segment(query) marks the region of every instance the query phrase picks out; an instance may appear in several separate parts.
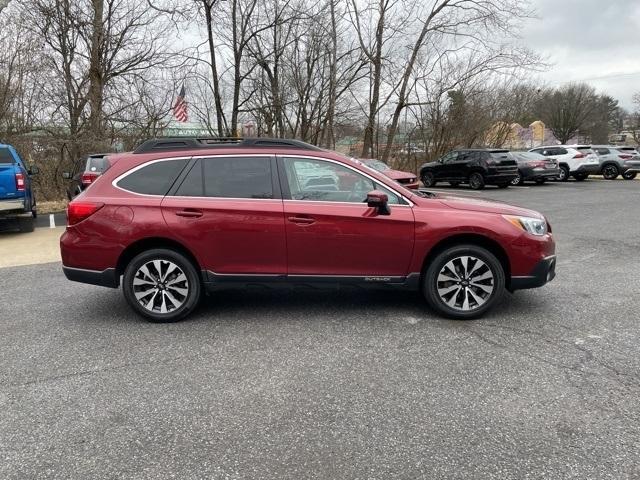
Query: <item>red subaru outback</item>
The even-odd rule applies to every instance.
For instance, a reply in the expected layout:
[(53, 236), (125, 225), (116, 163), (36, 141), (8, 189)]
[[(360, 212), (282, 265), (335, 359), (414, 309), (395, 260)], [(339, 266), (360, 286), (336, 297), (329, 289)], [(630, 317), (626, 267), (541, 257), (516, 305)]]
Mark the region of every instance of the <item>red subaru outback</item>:
[(555, 276), (555, 246), (548, 221), (539, 213), (501, 203), (407, 190), (386, 176), (341, 155), (293, 140), (267, 139), (150, 139), (133, 152), (113, 158), (112, 166), (68, 206), (68, 225), (60, 240), (64, 274), (71, 280), (115, 288), (122, 284), (125, 298), (136, 312), (155, 322), (177, 321), (194, 311), (204, 290), (210, 291), (256, 284), (279, 285), (319, 285), (346, 284), (420, 290), (432, 308), (446, 317), (466, 319), (480, 316), (498, 302), (505, 291), (543, 286)]

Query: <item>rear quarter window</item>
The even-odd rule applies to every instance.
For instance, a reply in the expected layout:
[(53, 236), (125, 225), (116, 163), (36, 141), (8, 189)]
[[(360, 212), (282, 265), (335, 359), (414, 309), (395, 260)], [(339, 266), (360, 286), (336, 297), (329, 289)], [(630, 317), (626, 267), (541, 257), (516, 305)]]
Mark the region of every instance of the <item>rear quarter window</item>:
[(150, 195), (166, 195), (169, 190), (186, 164), (187, 159), (178, 159), (174, 160), (167, 160), (155, 161), (145, 165), (135, 170), (118, 180), (116, 184), (119, 188), (136, 193)]

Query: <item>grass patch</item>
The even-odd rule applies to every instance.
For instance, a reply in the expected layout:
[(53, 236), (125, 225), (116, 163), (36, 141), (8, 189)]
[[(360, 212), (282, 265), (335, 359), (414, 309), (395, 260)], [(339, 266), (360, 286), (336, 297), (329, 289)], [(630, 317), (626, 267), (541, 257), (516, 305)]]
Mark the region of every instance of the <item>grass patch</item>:
[(61, 212), (65, 210), (69, 201), (63, 200), (58, 201), (41, 201), (37, 202), (37, 210), (39, 214), (47, 214)]

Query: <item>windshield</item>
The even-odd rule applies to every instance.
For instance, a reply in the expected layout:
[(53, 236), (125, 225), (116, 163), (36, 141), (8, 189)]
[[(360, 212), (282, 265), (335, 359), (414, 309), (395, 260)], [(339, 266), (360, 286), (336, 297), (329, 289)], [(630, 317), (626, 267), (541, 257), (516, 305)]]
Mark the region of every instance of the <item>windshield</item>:
[(366, 164), (368, 166), (378, 171), (383, 172), (391, 169), (388, 165), (381, 161), (373, 159), (374, 160), (362, 160), (362, 162)]

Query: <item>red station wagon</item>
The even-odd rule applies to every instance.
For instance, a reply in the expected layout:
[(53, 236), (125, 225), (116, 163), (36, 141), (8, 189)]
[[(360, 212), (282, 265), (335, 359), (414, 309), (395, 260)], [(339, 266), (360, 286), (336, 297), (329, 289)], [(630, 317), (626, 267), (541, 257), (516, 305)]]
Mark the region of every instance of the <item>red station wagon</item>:
[(433, 310), (449, 318), (468, 319), (478, 317), (494, 305), (506, 290), (540, 287), (555, 277), (555, 247), (549, 224), (541, 213), (501, 203), (408, 190), (384, 175), (339, 154), (294, 140), (270, 139), (208, 139), (182, 138), (148, 140), (131, 153), (112, 156), (112, 166), (68, 206), (68, 225), (60, 240), (64, 274), (71, 280), (114, 288), (122, 284), (125, 298), (135, 311), (152, 321), (167, 322), (182, 319), (195, 309), (203, 292), (250, 285), (328, 285), (343, 284), (420, 290)]

